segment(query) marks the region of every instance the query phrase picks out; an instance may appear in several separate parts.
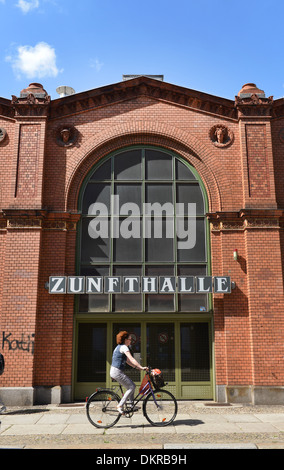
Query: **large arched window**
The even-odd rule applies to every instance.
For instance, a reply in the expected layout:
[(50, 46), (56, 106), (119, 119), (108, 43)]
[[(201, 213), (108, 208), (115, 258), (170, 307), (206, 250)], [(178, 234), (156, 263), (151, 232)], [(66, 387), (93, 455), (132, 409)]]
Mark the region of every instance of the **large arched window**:
[(78, 312), (193, 312), (208, 311), (208, 296), (204, 294), (172, 292), (166, 289), (161, 294), (159, 282), (165, 278), (177, 279), (184, 276), (208, 275), (206, 204), (205, 192), (195, 170), (178, 156), (168, 151), (152, 147), (136, 147), (120, 150), (106, 158), (91, 171), (85, 181), (80, 195), (80, 209), (82, 213), (80, 233), (79, 273), (84, 276), (102, 276), (107, 284), (106, 276), (118, 276), (123, 280), (129, 277), (143, 278), (149, 276), (157, 278), (157, 292), (143, 291), (143, 286), (132, 282), (132, 288), (125, 293), (122, 284), (118, 286), (119, 292), (110, 294), (105, 286), (104, 291), (98, 294), (88, 294), (80, 295)]

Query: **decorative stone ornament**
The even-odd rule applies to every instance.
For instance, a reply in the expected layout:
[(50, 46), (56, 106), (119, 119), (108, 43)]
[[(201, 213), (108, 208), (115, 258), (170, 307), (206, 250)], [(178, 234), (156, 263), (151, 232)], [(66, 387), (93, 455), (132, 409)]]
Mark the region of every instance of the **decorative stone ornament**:
[(273, 100), (273, 96), (266, 98), (264, 91), (260, 89), (253, 83), (246, 83), (239, 92), (237, 96), (235, 96), (235, 106), (237, 109), (239, 118), (244, 118), (254, 116), (270, 116), (272, 111)]
[(0, 144), (4, 141), (7, 135), (7, 134), (6, 130), (2, 127), (0, 127)]
[(233, 132), (223, 124), (217, 124), (210, 129), (209, 134), (210, 139), (215, 146), (221, 148), (225, 147), (229, 145), (233, 142)]
[(51, 99), (41, 84), (37, 83), (31, 83), (27, 88), (23, 89), (20, 93), (20, 98), (12, 94), (12, 99), (11, 104), (16, 116), (47, 116)]
[(77, 139), (77, 133), (76, 129), (72, 126), (66, 126), (62, 127), (62, 126), (56, 130), (56, 141), (58, 145), (65, 147), (69, 147), (75, 144), (75, 143)]

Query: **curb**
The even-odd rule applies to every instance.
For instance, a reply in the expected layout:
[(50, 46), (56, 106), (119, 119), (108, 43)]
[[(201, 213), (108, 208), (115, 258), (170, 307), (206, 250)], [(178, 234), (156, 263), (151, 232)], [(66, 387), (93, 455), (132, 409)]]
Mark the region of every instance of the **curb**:
[(233, 443), (229, 444), (230, 443), (226, 444), (164, 444), (164, 449), (257, 449), (257, 445), (250, 443), (245, 444), (237, 443)]

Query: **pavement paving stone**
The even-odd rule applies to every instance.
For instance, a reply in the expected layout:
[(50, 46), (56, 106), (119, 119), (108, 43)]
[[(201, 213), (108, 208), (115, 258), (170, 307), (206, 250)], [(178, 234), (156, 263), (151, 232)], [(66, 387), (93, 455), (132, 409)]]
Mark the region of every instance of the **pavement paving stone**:
[(15, 424), (21, 424), (30, 425), (35, 424), (42, 418), (44, 414), (42, 413), (31, 414), (27, 414), (23, 413), (25, 414), (11, 414), (1, 415), (0, 420), (1, 421), (3, 425), (10, 424), (14, 425)]
[(65, 425), (56, 424), (52, 425), (33, 425), (29, 424), (27, 425), (14, 425), (10, 427), (0, 435), (2, 436), (17, 435), (48, 435), (52, 434), (55, 435), (60, 434), (64, 431)]
[(64, 429), (62, 432), (63, 435), (70, 434), (87, 435), (92, 434), (99, 435), (103, 435), (104, 433), (104, 429), (100, 429), (95, 427), (88, 423), (82, 424), (83, 423), (78, 423), (76, 424), (68, 424)]
[[(224, 423), (228, 421), (226, 415), (218, 414), (210, 414), (194, 413), (190, 413), (189, 418), (185, 418), (188, 420), (188, 424), (190, 424), (190, 421), (198, 421), (202, 423), (206, 422), (223, 423)], [(182, 415), (178, 414), (177, 417), (176, 421), (178, 421), (182, 422), (183, 418)]]
[(274, 433), (278, 432), (277, 428), (273, 425), (270, 423), (239, 423), (240, 428), (241, 432), (248, 433)]
[(72, 415), (67, 415), (67, 419), (66, 423), (69, 424), (85, 424), (87, 423), (91, 425), (88, 420), (86, 422), (86, 415), (78, 414), (70, 414)]
[(67, 421), (69, 417), (67, 414), (61, 414), (52, 413), (48, 414), (45, 414), (42, 416), (40, 418), (37, 422), (37, 425), (50, 424), (50, 425), (57, 424), (65, 424)]
[(284, 432), (284, 422), (279, 422), (275, 421), (272, 423), (275, 427), (275, 429), (276, 427), (278, 431)]
[(284, 422), (284, 413), (276, 413), (278, 414), (273, 413), (269, 413), (263, 414), (265, 413), (260, 413), (256, 415), (260, 421), (265, 422)]
[(3, 434), (5, 430), (6, 431), (9, 427), (10, 429), (10, 425), (1, 424), (0, 427), (0, 437), (2, 432)]
[(218, 423), (212, 423), (206, 423), (202, 424), (191, 427), (185, 426), (175, 426), (177, 434), (181, 434), (188, 433), (186, 434), (195, 433), (193, 434), (200, 433), (212, 433), (216, 434), (223, 433), (237, 433), (242, 432), (239, 427), (234, 423), (226, 423), (222, 424)]
[[(260, 423), (260, 419), (256, 416), (258, 415), (246, 414), (225, 414), (227, 415), (222, 415), (223, 419), (229, 422), (242, 423), (251, 423), (255, 422), (256, 423)], [(212, 419), (214, 419), (214, 416), (212, 416)]]

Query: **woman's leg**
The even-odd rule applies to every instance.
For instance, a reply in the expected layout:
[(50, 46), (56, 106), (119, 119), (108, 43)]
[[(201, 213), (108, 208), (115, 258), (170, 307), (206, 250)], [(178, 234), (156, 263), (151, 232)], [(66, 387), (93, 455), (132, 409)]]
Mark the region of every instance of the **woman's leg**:
[(131, 379), (125, 375), (122, 371), (116, 370), (111, 375), (111, 377), (121, 384), (121, 385), (127, 389), (122, 398), (119, 404), (121, 408), (125, 403), (127, 399), (131, 402), (135, 401), (134, 400), (134, 397), (135, 385)]

